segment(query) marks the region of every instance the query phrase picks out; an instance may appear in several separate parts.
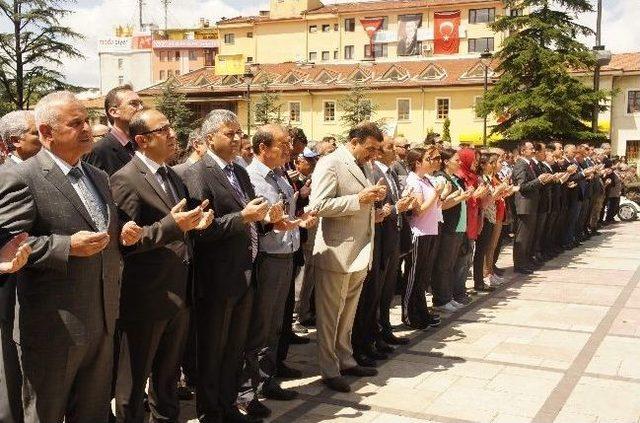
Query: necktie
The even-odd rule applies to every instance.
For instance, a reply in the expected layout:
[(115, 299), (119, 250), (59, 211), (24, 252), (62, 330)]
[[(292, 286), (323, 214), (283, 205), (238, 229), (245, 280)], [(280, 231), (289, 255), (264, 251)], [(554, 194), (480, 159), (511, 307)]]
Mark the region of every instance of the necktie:
[[(244, 192), (235, 174), (234, 169), (234, 165), (230, 163), (226, 166), (225, 166), (224, 170), (230, 183), (245, 206), (247, 202), (247, 197)], [(252, 256), (252, 262), (256, 258), (258, 250), (258, 234), (255, 222), (248, 225), (249, 229), (249, 233), (251, 242), (250, 244), (250, 248)]]
[[(389, 177), (389, 184), (393, 201), (397, 202), (400, 198), (400, 194), (399, 190), (397, 174), (390, 168), (388, 168), (387, 173)], [(397, 225), (398, 231), (402, 226), (402, 213), (396, 213), (397, 219)]]
[(84, 204), (88, 212), (99, 231), (104, 231), (107, 229), (108, 221), (106, 208), (103, 202), (93, 194), (87, 185), (87, 181), (85, 175), (79, 167), (74, 167), (69, 171), (69, 176), (76, 181)]
[(286, 193), (279, 184), (278, 180), (278, 176), (276, 175), (274, 171), (269, 171), (266, 176), (271, 179), (278, 192), (279, 200), (283, 202), (283, 206), (284, 208), (285, 214), (289, 214), (289, 200)]
[(165, 191), (171, 200), (173, 205), (177, 204), (179, 201), (177, 194), (169, 177), (166, 167), (162, 166), (156, 171), (163, 181), (165, 186)]

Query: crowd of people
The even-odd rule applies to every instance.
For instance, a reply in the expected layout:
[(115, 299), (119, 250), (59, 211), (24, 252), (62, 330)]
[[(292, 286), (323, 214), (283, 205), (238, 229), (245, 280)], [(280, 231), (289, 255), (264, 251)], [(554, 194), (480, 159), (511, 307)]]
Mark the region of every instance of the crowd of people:
[[(413, 145), (403, 137), (386, 137), (375, 123), (363, 122), (350, 129), (344, 144), (330, 137), (311, 145), (302, 130), (268, 123), (249, 137), (242, 133), (237, 116), (228, 110), (212, 110), (189, 138), (188, 147), (176, 165), (177, 138), (169, 120), (159, 110), (147, 109), (129, 86), (112, 89), (104, 99), (109, 130), (95, 143), (84, 106), (72, 93), (61, 91), (44, 96), (32, 111), (12, 112), (0, 119), (0, 136), (8, 153), (0, 170), (0, 318), (1, 350), (0, 422), (108, 422), (111, 400), (115, 397), (115, 421), (126, 422), (159, 421), (178, 422), (180, 398), (195, 393), (199, 422), (258, 422), (272, 413), (263, 399), (287, 401), (297, 398), (297, 391), (280, 387), (281, 380), (302, 378), (303, 372), (286, 364), (289, 345), (309, 342), (309, 327), (317, 328), (318, 363), (323, 383), (333, 391), (350, 392), (349, 376), (369, 377), (377, 374), (376, 366), (410, 339), (396, 334), (389, 318), (395, 295), (400, 295), (403, 325), (420, 331), (440, 325), (440, 314), (464, 309), (478, 292), (492, 291), (505, 282), (505, 270), (495, 265), (504, 245), (513, 241), (513, 272), (527, 275), (536, 271), (548, 260), (598, 234), (601, 226), (614, 222), (627, 169), (611, 156), (610, 146), (524, 141), (513, 151), (446, 145), (433, 136)], [(465, 283), (473, 275), (473, 290)]]

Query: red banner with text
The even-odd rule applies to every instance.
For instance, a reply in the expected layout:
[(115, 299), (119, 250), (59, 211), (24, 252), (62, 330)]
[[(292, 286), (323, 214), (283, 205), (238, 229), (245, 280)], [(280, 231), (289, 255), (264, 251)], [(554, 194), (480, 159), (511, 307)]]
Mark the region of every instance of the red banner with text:
[(459, 52), (460, 39), (459, 37), (460, 15), (460, 11), (453, 12), (438, 12), (434, 13), (434, 54), (455, 54)]

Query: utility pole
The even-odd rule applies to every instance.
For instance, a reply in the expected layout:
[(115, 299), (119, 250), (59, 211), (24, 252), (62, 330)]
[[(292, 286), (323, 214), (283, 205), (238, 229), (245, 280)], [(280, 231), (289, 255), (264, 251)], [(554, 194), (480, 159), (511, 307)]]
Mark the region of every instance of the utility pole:
[(171, 2), (171, 0), (162, 0), (162, 2), (164, 10), (164, 29), (167, 30), (168, 26), (168, 7)]
[(137, 0), (138, 4), (139, 12), (139, 27), (140, 31), (143, 31), (143, 17), (142, 13), (143, 13), (144, 0)]
[[(595, 45), (594, 50), (596, 54), (600, 51), (604, 50), (604, 46), (602, 46), (601, 41), (601, 32), (602, 10), (602, 0), (597, 0), (597, 11), (596, 34), (596, 41)], [(597, 57), (598, 59), (594, 71), (594, 89), (597, 93), (600, 88), (600, 78), (601, 62), (598, 56)], [(592, 130), (594, 133), (598, 133), (599, 104), (597, 100), (594, 105), (592, 119)]]

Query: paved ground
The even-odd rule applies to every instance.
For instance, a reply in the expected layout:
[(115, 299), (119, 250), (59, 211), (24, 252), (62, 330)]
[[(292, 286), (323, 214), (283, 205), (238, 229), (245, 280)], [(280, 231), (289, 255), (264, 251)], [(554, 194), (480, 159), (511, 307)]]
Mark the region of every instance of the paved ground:
[[(274, 422), (317, 422), (321, 421), (394, 423), (427, 421), (449, 423), (481, 422), (504, 423), (537, 422), (640, 422), (640, 221), (630, 224), (619, 224), (603, 231), (604, 235), (586, 243), (582, 247), (557, 258), (531, 277), (517, 277), (509, 273), (510, 283), (490, 295), (480, 296), (467, 308), (446, 317), (442, 326), (436, 330), (405, 332), (414, 339), (411, 344), (396, 351), (391, 359), (379, 367), (379, 375), (374, 378), (352, 379), (353, 393), (341, 394), (327, 390), (319, 381), (314, 342), (305, 346), (292, 348), (289, 362), (304, 372), (307, 378), (282, 384), (300, 391), (300, 399), (289, 403), (269, 401)], [(193, 403), (184, 403), (183, 411), (184, 421), (194, 418)], [(509, 266), (511, 250), (506, 249), (501, 259), (504, 266)], [(394, 321), (399, 323), (399, 306), (394, 311)]]

